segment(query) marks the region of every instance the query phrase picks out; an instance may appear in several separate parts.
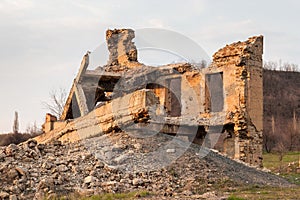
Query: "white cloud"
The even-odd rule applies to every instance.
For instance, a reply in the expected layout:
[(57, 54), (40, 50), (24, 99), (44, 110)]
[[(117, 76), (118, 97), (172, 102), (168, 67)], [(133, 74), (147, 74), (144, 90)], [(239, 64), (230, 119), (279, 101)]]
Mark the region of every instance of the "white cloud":
[(33, 1), (29, 0), (1, 0), (0, 3), (0, 9), (1, 13), (5, 13), (18, 12), (32, 8), (34, 5)]
[(149, 19), (148, 22), (151, 27), (158, 28), (167, 28), (164, 24), (162, 20), (158, 19)]
[(200, 29), (200, 34), (206, 37), (207, 38), (213, 39), (222, 38), (235, 38), (235, 41), (237, 36), (239, 37), (244, 36), (248, 36), (253, 33), (257, 31), (259, 31), (257, 26), (256, 25), (252, 20), (248, 19), (249, 20), (235, 21), (231, 21), (221, 20), (217, 23), (215, 23), (211, 25), (206, 26), (204, 29)]
[[(30, 88), (29, 93), (37, 98), (47, 98), (47, 92), (43, 92), (53, 86), (55, 87), (61, 83), (67, 85), (72, 83), (65, 80), (72, 80), (79, 66), (82, 57), (86, 50), (92, 50), (105, 40), (105, 29), (125, 27), (136, 29), (150, 27), (170, 29), (183, 34), (194, 40), (200, 45), (211, 55), (219, 48), (228, 43), (246, 39), (250, 36), (261, 34), (265, 35), (265, 54), (269, 59), (279, 56), (284, 60), (300, 63), (299, 56), (300, 29), (297, 25), (299, 17), (298, 7), (299, 3), (295, 1), (285, 1), (280, 3), (272, 1), (255, 1), (243, 2), (236, 0), (214, 2), (207, 0), (168, 0), (164, 1), (156, 0), (140, 0), (132, 1), (114, 0), (106, 1), (92, 0), (88, 1), (82, 0), (63, 1), (59, 0), (0, 0), (0, 57), (1, 61), (0, 68), (1, 81), (0, 90), (7, 93), (0, 103), (1, 119), (0, 130), (11, 130), (11, 124), (3, 124), (2, 119), (7, 118), (11, 120), (14, 109), (21, 109), (19, 115), (27, 119), (36, 119), (43, 115), (43, 111), (37, 110), (34, 114), (29, 106), (41, 106), (32, 103), (30, 98), (23, 96), (22, 101), (12, 102), (15, 97), (10, 91), (18, 90), (20, 85), (24, 88)], [(7, 82), (12, 79), (18, 82), (15, 86), (8, 86)]]

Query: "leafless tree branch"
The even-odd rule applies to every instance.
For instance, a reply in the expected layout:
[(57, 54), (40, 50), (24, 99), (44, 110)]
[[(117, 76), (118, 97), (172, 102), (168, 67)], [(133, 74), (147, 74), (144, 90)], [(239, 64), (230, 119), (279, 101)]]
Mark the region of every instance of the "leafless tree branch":
[(53, 115), (54, 115), (58, 118), (60, 118), (61, 114), (62, 114), (65, 102), (66, 102), (67, 94), (66, 90), (62, 88), (58, 89), (60, 90), (52, 90), (49, 95), (50, 96), (50, 100), (47, 102), (42, 102), (43, 108), (47, 110)]

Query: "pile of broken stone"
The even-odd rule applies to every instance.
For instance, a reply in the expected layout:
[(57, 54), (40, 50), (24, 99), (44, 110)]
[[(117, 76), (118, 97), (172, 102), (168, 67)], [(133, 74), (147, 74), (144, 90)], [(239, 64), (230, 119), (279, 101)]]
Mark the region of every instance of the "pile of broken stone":
[[(183, 198), (198, 198), (208, 193), (218, 196), (222, 196), (240, 184), (263, 184), (290, 186), (287, 181), (261, 171), (255, 175), (258, 170), (231, 160), (211, 151), (205, 158), (201, 158), (198, 153), (199, 149), (193, 144), (180, 155), (167, 164), (158, 168), (154, 166), (151, 171), (151, 162), (139, 162), (136, 155), (144, 155), (144, 158), (153, 159), (152, 157), (147, 157), (151, 151), (156, 151), (156, 149), (171, 139), (167, 136), (159, 135), (147, 138), (136, 138), (123, 132), (110, 134), (110, 144), (105, 142), (104, 136), (100, 136), (73, 143), (64, 143), (57, 141), (45, 144), (39, 144), (33, 139), (18, 145), (13, 144), (0, 148), (0, 199), (50, 199), (54, 197), (77, 193), (84, 195), (89, 195), (105, 193), (115, 193), (135, 191), (147, 191), (153, 194), (170, 198), (178, 197)], [(174, 146), (170, 149), (163, 148), (160, 153), (170, 157), (180, 151), (180, 146)], [(135, 166), (127, 169), (123, 166), (129, 166), (135, 161)], [(144, 164), (148, 165), (147, 170), (141, 170)], [(109, 159), (104, 159), (103, 155), (110, 155)], [(245, 171), (244, 178), (240, 171)], [(115, 154), (115, 152), (122, 152), (122, 154)], [(233, 171), (230, 166), (236, 168)], [(220, 186), (225, 189), (220, 190)]]

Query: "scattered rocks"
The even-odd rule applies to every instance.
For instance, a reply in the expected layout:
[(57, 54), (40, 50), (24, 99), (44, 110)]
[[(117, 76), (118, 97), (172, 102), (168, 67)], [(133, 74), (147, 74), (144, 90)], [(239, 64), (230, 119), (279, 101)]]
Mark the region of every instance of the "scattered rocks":
[(167, 149), (166, 152), (169, 153), (175, 153), (177, 151), (174, 149)]
[(10, 195), (9, 198), (9, 200), (18, 200), (17, 195)]
[(8, 181), (9, 180), (14, 180), (17, 176), (18, 178), (18, 171), (17, 173), (16, 169), (10, 169), (7, 174)]
[(133, 144), (134, 148), (138, 150), (142, 149), (142, 145), (139, 143), (135, 143), (137, 144)]
[(36, 141), (32, 139), (31, 139), (27, 141), (27, 145), (29, 148), (33, 148), (37, 145), (37, 141)]
[(16, 167), (15, 170), (22, 176), (26, 176), (28, 172), (25, 168), (20, 167)]
[(58, 166), (57, 165), (57, 170), (60, 172), (65, 172), (69, 170), (67, 166), (63, 164)]
[(91, 183), (97, 181), (97, 178), (92, 176), (88, 176), (84, 179), (84, 183)]
[(117, 182), (115, 181), (106, 181), (108, 182), (104, 182), (100, 185), (105, 187), (109, 186), (113, 186), (117, 184)]
[(0, 152), (0, 162), (4, 161), (4, 159), (6, 156), (4, 152)]
[(122, 192), (137, 190), (145, 190), (163, 196), (172, 198), (185, 199), (191, 195), (205, 197), (213, 197), (219, 194), (213, 193), (220, 184), (225, 187), (227, 183), (233, 188), (235, 184), (243, 184), (247, 183), (261, 185), (290, 185), (286, 181), (278, 177), (234, 161), (215, 152), (210, 152), (205, 158), (200, 158), (199, 153), (200, 148), (193, 144), (188, 150), (181, 152), (180, 146), (174, 146), (164, 149), (164, 143), (172, 141), (171, 136), (158, 134), (153, 137), (143, 138), (133, 138), (124, 133), (113, 133), (106, 136), (101, 136), (70, 144), (68, 143), (54, 142), (47, 144), (37, 144), (34, 140), (30, 140), (23, 144), (17, 145), (10, 145), (0, 149), (0, 160), (2, 159), (0, 166), (0, 199), (34, 199), (38, 200), (47, 197), (56, 197), (60, 195), (78, 191), (83, 194)]
[(14, 144), (10, 144), (5, 150), (5, 154), (8, 156), (13, 156), (15, 153), (16, 152), (20, 149), (19, 148), (18, 146)]
[(9, 197), (10, 196), (9, 193), (5, 192), (0, 192), (0, 199), (5, 199)]
[(128, 155), (127, 154), (123, 154), (118, 157), (113, 160), (118, 164), (120, 164), (124, 162), (128, 157)]
[(135, 177), (132, 181), (132, 183), (134, 186), (141, 185), (143, 183), (142, 179), (136, 178)]

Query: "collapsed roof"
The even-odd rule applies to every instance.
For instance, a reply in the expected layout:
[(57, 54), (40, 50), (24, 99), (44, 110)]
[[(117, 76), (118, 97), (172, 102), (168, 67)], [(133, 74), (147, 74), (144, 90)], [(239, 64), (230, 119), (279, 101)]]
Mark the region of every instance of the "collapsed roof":
[(44, 125), (44, 134), (36, 138), (40, 142), (46, 142), (54, 138), (63, 141), (75, 141), (96, 135), (119, 130), (126, 131), (160, 132), (187, 139), (210, 148), (215, 148), (225, 153), (230, 157), (255, 165), (262, 165), (262, 122), (263, 112), (262, 72), (263, 36), (250, 37), (246, 42), (239, 42), (226, 46), (213, 55), (213, 62), (207, 68), (201, 68), (188, 63), (178, 63), (155, 67), (145, 65), (137, 61), (138, 55), (137, 48), (132, 40), (136, 36), (132, 29), (116, 29), (106, 31), (106, 38), (109, 54), (109, 59), (106, 65), (97, 68), (93, 70), (88, 70), (89, 62), (89, 52), (84, 56), (78, 73), (73, 83), (61, 117), (59, 121), (53, 120), (48, 116)]

